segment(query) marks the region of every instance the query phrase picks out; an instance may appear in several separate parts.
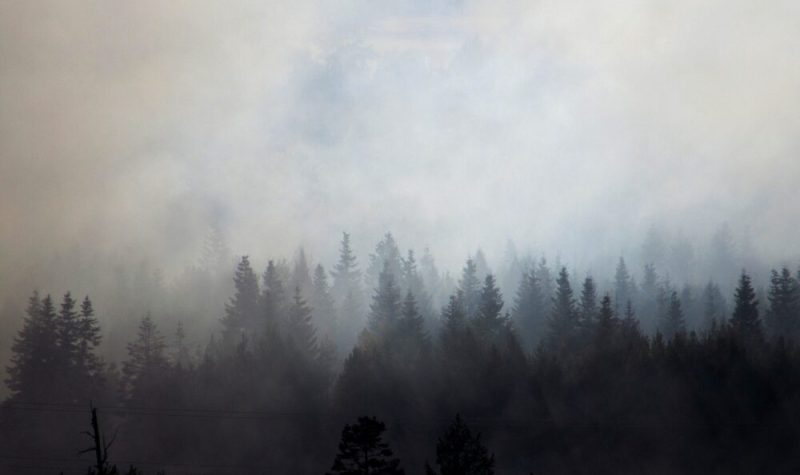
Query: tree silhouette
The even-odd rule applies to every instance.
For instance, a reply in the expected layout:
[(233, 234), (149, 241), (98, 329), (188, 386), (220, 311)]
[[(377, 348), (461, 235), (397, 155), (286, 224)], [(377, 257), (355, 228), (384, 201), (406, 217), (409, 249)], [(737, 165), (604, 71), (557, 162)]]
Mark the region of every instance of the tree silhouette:
[(372, 417), (359, 417), (356, 424), (352, 425), (347, 424), (343, 429), (339, 446), (339, 451), (335, 457), (333, 465), (329, 474), (348, 475), (401, 475), (405, 473), (400, 466), (400, 460), (393, 457), (393, 453), (388, 444), (382, 440), (382, 434), (386, 429), (385, 424)]
[[(438, 441), (436, 447), (436, 463), (439, 468), (438, 475), (490, 475), (494, 473), (494, 454), (490, 455), (487, 449), (480, 440), (480, 433), (474, 436), (458, 414), (454, 421)], [(437, 475), (433, 468), (426, 464), (426, 475)]]

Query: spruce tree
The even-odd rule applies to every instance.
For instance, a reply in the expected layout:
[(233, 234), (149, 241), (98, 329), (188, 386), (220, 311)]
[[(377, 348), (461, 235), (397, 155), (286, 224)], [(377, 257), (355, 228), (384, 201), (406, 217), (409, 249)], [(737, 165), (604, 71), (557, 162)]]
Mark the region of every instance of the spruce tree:
[(614, 280), (614, 288), (615, 292), (614, 301), (620, 303), (635, 299), (634, 298), (634, 285), (633, 280), (627, 268), (624, 258), (620, 257), (616, 268)]
[(258, 325), (254, 325), (254, 330), (258, 330), (273, 333), (285, 323), (284, 319), (289, 303), (284, 286), (284, 282), (278, 265), (273, 260), (269, 260), (267, 267), (262, 276), (262, 289), (259, 300), (260, 304), (261, 323)]
[(730, 320), (731, 328), (740, 336), (748, 339), (753, 338), (760, 338), (762, 331), (758, 307), (759, 303), (749, 275), (743, 271), (740, 276), (739, 281), (734, 296), (734, 310)]
[(387, 232), (382, 239), (376, 246), (375, 252), (369, 256), (369, 264), (366, 270), (366, 286), (371, 287), (379, 286), (379, 281), (380, 275), (383, 271), (384, 266), (388, 266), (389, 272), (393, 275), (396, 280), (396, 284), (400, 285), (399, 280), (403, 276), (401, 254), (396, 241), (391, 233)]
[(544, 306), (544, 299), (539, 280), (532, 267), (523, 274), (516, 295), (512, 312), (512, 318), (521, 337), (529, 348), (535, 346), (544, 336), (546, 329), (547, 315)]
[(491, 274), (487, 274), (480, 295), (477, 314), (473, 319), (473, 324), (478, 338), (494, 342), (501, 335), (501, 331), (507, 326), (507, 319), (501, 313), (504, 304), (500, 290), (496, 285), (495, 277)]
[(318, 264), (315, 269), (312, 281), (312, 287), (311, 302), (312, 310), (316, 324), (324, 338), (332, 339), (336, 336), (337, 328), (337, 316), (336, 307), (327, 278), (327, 273), (322, 265)]
[(680, 333), (685, 333), (685, 321), (680, 299), (676, 291), (671, 289), (668, 294), (662, 319), (659, 329), (666, 339), (670, 339)]
[(123, 364), (122, 370), (126, 389), (129, 395), (136, 397), (142, 397), (155, 387), (164, 375), (168, 365), (166, 354), (166, 346), (164, 339), (149, 313), (141, 320), (137, 334), (136, 339), (127, 345), (128, 358)]
[(595, 332), (597, 339), (601, 345), (607, 345), (616, 331), (619, 325), (619, 321), (613, 310), (610, 296), (606, 293), (601, 301), (600, 308), (596, 318), (596, 328)]
[(396, 353), (401, 357), (410, 361), (414, 361), (425, 353), (427, 349), (427, 339), (424, 327), (424, 321), (419, 312), (414, 294), (410, 291), (408, 291), (402, 303), (401, 316), (396, 330), (393, 334), (391, 345), (396, 349)]
[(405, 473), (400, 466), (400, 460), (395, 458), (388, 444), (383, 440), (382, 435), (386, 428), (385, 424), (372, 417), (359, 417), (357, 423), (353, 425), (347, 424), (343, 429), (338, 451), (329, 475), (401, 475)]
[(384, 262), (383, 269), (379, 276), (378, 283), (370, 308), (369, 325), (369, 329), (372, 334), (380, 338), (384, 338), (388, 333), (394, 329), (400, 317), (401, 311), (400, 293), (395, 283), (395, 278), (391, 271), (390, 266), (388, 262)]
[(8, 377), (6, 383), (12, 394), (12, 399), (25, 402), (40, 402), (56, 399), (56, 394), (50, 386), (59, 373), (56, 327), (56, 316), (50, 296), (40, 299), (38, 292), (34, 291), (29, 300), (23, 326), (14, 339), (10, 364), (7, 368)]
[(468, 258), (462, 272), (462, 276), (458, 284), (458, 290), (462, 293), (464, 305), (468, 318), (473, 318), (477, 315), (480, 298), (480, 282), (478, 276), (476, 264), (472, 258)]
[(557, 287), (555, 294), (552, 299), (552, 307), (550, 317), (548, 321), (549, 331), (549, 342), (551, 347), (560, 351), (570, 348), (574, 345), (578, 327), (577, 314), (572, 290), (569, 279), (569, 275), (565, 267), (562, 267), (556, 282)]
[(288, 312), (287, 341), (291, 344), (304, 355), (312, 359), (316, 358), (318, 354), (318, 347), (316, 335), (316, 331), (312, 322), (312, 313), (311, 309), (303, 298), (299, 287), (295, 287), (295, 290), (292, 302)]
[(597, 314), (597, 291), (594, 281), (590, 275), (584, 281), (581, 292), (581, 296), (579, 306), (579, 325), (585, 333), (589, 334), (593, 331)]
[(232, 346), (238, 343), (245, 332), (252, 329), (257, 319), (259, 304), (259, 294), (257, 278), (250, 264), (248, 256), (243, 256), (237, 266), (234, 277), (235, 294), (225, 306), (225, 316), (222, 321), (223, 325), (223, 338), (226, 344)]
[(704, 324), (707, 329), (714, 329), (725, 322), (726, 319), (725, 302), (724, 298), (718, 286), (711, 281), (709, 281), (704, 289), (702, 299)]
[(304, 248), (300, 247), (296, 253), (290, 282), (291, 288), (299, 287), (303, 295), (310, 295), (312, 283), (309, 266)]
[[(473, 436), (470, 430), (458, 414), (455, 420), (448, 428), (443, 436), (438, 439), (436, 447), (436, 463), (438, 467), (438, 475), (490, 475), (494, 474), (494, 455), (489, 453), (487, 449), (480, 440), (480, 434)], [(426, 463), (426, 475), (437, 475), (435, 470)]]
[(402, 259), (402, 269), (403, 291), (413, 293), (418, 306), (419, 312), (424, 320), (430, 317), (433, 312), (433, 309), (430, 295), (425, 286), (424, 281), (418, 270), (415, 257), (413, 250), (409, 250), (405, 259)]
[(789, 339), (800, 339), (800, 288), (797, 281), (787, 268), (783, 267), (780, 272), (772, 270), (768, 299), (770, 304), (766, 317), (769, 329), (774, 336), (782, 336)]

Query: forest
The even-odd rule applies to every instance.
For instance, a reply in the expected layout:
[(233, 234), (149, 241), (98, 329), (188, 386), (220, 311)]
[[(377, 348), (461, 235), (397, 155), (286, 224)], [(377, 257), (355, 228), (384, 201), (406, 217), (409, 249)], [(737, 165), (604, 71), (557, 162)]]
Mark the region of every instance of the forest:
[[(631, 270), (621, 257), (612, 276), (581, 274), (542, 258), (515, 258), (503, 273), (491, 273), (481, 250), (468, 258), (456, 278), (438, 270), (429, 251), (418, 259), (413, 251), (403, 253), (392, 234), (387, 232), (363, 266), (344, 232), (334, 266), (310, 265), (302, 248), (291, 262), (270, 259), (263, 270), (255, 269), (248, 256), (218, 260), (232, 291), (209, 311), (220, 310), (215, 329), (194, 328), (191, 316), (168, 326), (168, 320), (143, 306), (123, 348), (105, 349), (103, 311), (87, 296), (32, 292), (13, 343), (5, 381), (10, 393), (0, 408), (0, 465), (5, 473), (121, 474), (156, 473), (439, 474), (798, 473), (800, 440), (800, 273), (787, 267), (772, 270), (765, 288), (758, 287), (745, 268), (727, 277), (736, 283), (731, 292), (716, 282), (678, 286), (652, 263)], [(218, 295), (228, 288), (208, 277), (206, 294)]]

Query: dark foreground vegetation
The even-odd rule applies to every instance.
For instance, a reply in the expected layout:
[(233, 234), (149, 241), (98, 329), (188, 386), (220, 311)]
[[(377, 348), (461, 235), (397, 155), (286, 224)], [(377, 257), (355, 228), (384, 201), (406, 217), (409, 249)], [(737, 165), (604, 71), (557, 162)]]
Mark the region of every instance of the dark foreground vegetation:
[[(0, 411), (0, 459), (4, 473), (87, 473), (87, 468), (105, 473), (157, 473), (411, 474), (545, 474), (798, 473), (800, 466), (800, 356), (794, 342), (800, 337), (800, 277), (786, 268), (773, 272), (765, 300), (760, 303), (748, 273), (741, 273), (729, 307), (716, 284), (678, 289), (648, 265), (639, 284), (633, 280), (622, 259), (607, 293), (590, 277), (575, 282), (564, 267), (552, 273), (544, 260), (519, 266), (513, 298), (505, 299), (493, 274), (483, 274), (479, 262), (470, 258), (452, 289), (427, 269), (419, 270), (412, 252), (402, 258), (390, 234), (380, 243), (363, 276), (345, 234), (339, 261), (330, 275), (320, 266), (310, 273), (304, 260), (291, 271), (271, 261), (260, 278), (244, 256), (234, 271), (235, 292), (226, 303), (219, 334), (209, 335), (200, 352), (192, 352), (185, 340), (190, 321), (167, 338), (147, 309), (127, 348), (128, 358), (119, 366), (100, 357), (101, 329), (90, 299), (32, 294), (8, 367), (7, 383), (12, 393)], [(108, 464), (99, 464), (91, 453), (77, 455), (94, 442), (80, 433), (89, 427), (89, 401), (99, 408), (101, 445), (108, 448)], [(374, 289), (365, 298), (364, 283)], [(360, 331), (347, 333), (355, 321)]]

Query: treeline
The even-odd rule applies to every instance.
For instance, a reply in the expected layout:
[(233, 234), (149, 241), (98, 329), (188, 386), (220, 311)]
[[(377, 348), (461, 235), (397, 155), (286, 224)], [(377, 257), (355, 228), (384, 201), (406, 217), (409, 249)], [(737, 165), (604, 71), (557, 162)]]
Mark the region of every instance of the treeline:
[(79, 306), (68, 293), (58, 306), (50, 296), (31, 295), (23, 327), (15, 339), (6, 382), (13, 395), (3, 404), (0, 443), (14, 456), (75, 453), (74, 440), (84, 425), (84, 410), (90, 400), (105, 410), (119, 434), (114, 449), (121, 459), (180, 473), (183, 468), (226, 467), (227, 473), (362, 473), (343, 462), (356, 427), (372, 434), (384, 432), (394, 450), (383, 473), (434, 471), (441, 451), (453, 446), (445, 433), (480, 455), (480, 468), (443, 473), (675, 473), (791, 473), (800, 466), (796, 453), (800, 438), (800, 357), (793, 343), (800, 337), (800, 276), (785, 268), (773, 271), (765, 303), (760, 301), (747, 272), (741, 273), (729, 306), (717, 285), (677, 288), (648, 264), (640, 283), (635, 282), (621, 258), (607, 290), (589, 276), (576, 283), (564, 266), (553, 273), (544, 260), (519, 265), (515, 292), (507, 304), (496, 278), (478, 257), (467, 261), (457, 282), (448, 284), (426, 253), (419, 268), (414, 253), (402, 254), (390, 233), (379, 243), (363, 274), (345, 233), (338, 262), (329, 274), (321, 265), (311, 271), (301, 252), (291, 270), (271, 260), (260, 277), (243, 256), (233, 275), (234, 293), (225, 305), (218, 334), (210, 335), (199, 355), (185, 344), (191, 321), (167, 339), (152, 316), (145, 315), (127, 347), (127, 357), (119, 367), (100, 358), (101, 329), (88, 296)]

